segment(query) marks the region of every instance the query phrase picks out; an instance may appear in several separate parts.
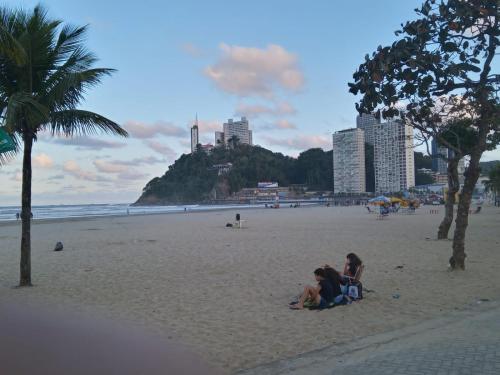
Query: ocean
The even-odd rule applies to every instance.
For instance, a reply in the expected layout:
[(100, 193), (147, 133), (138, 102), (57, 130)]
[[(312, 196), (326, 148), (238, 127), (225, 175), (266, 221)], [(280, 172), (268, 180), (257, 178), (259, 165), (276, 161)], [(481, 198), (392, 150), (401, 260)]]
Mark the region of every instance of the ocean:
[[(240, 205), (189, 205), (167, 206), (131, 206), (128, 204), (91, 204), (87, 205), (41, 205), (32, 207), (33, 218), (36, 220), (55, 219), (95, 217), (128, 215), (170, 213), (188, 211), (203, 211), (227, 209), (240, 208), (256, 208), (263, 207), (263, 204), (249, 205), (242, 204)], [(16, 221), (16, 213), (20, 213), (21, 209), (19, 206), (0, 206), (0, 221)]]

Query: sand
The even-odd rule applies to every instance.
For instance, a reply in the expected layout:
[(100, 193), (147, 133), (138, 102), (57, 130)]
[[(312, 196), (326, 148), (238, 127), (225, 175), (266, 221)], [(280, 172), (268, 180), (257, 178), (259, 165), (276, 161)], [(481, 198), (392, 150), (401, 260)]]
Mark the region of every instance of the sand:
[[(447, 261), (451, 254), (451, 241), (433, 241), (441, 215), (431, 215), (427, 206), (419, 209), (415, 215), (393, 215), (381, 221), (361, 207), (304, 207), (296, 208), (242, 210), (242, 218), (247, 220), (245, 229), (227, 229), (224, 225), (234, 218), (235, 211), (120, 217), (67, 221), (35, 222), (32, 231), (34, 288), (15, 289), (18, 278), (20, 224), (0, 224), (0, 300), (42, 304), (89, 312), (146, 328), (188, 345), (207, 360), (229, 373), (327, 346), (414, 324), (476, 303), (480, 299), (498, 300), (500, 296), (500, 210), (486, 206), (481, 213), (470, 217), (467, 239), (467, 270), (463, 272), (447, 272)], [(328, 263), (341, 269), (347, 252), (356, 252), (366, 264), (362, 282), (369, 291), (361, 302), (320, 312), (288, 310), (287, 304), (306, 284), (314, 282), (312, 271), (318, 266)], [(51, 251), (58, 240), (64, 243), (64, 252)]]

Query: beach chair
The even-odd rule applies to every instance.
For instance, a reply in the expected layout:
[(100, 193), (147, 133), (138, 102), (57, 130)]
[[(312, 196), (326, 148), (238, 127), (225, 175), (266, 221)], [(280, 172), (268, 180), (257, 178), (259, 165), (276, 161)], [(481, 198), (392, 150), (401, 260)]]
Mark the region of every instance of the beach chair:
[(357, 270), (355, 275), (352, 277), (344, 274), (343, 277), (345, 285), (342, 290), (343, 294), (352, 298), (352, 295), (349, 295), (349, 287), (356, 287), (355, 294), (358, 296), (353, 300), (358, 300), (363, 298), (363, 286), (361, 282), (361, 278), (364, 270), (364, 265), (362, 264)]
[(368, 212), (369, 213), (371, 214), (376, 212), (373, 210), (368, 206), (366, 206), (366, 208)]

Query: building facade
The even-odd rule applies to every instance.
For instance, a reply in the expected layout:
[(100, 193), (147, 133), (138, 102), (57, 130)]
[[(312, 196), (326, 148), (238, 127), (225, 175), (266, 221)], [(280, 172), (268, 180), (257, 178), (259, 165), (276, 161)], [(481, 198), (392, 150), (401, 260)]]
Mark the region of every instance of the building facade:
[(365, 140), (365, 134), (363, 130), (358, 128), (339, 131), (334, 133), (332, 138), (333, 142), (333, 167), (334, 193), (364, 193), (366, 189), (365, 164), (365, 150), (364, 146)]
[(191, 129), (191, 153), (193, 153), (197, 150), (197, 146), (199, 143), (199, 131), (197, 123), (197, 120), (195, 124)]
[(253, 131), (249, 130), (249, 125), (248, 121), (246, 117), (242, 117), (240, 121), (233, 121), (233, 119), (229, 119), (227, 122), (223, 124), (223, 135), (224, 143), (228, 144), (229, 140), (234, 136), (238, 137), (239, 143), (253, 145), (252, 132)]
[(404, 191), (415, 186), (414, 155), (413, 146), (413, 129), (407, 125), (398, 120), (394, 120), (384, 123), (377, 124), (373, 127), (374, 133), (374, 157), (375, 179), (375, 191), (380, 193)]
[(356, 124), (357, 128), (362, 129), (365, 135), (365, 142), (371, 145), (374, 145), (374, 126), (381, 123), (373, 115), (364, 113), (357, 116), (356, 120)]
[(432, 170), (437, 173), (446, 174), (447, 172), (447, 159), (450, 155), (449, 150), (445, 147), (439, 146), (438, 142), (434, 138), (431, 143), (432, 159)]

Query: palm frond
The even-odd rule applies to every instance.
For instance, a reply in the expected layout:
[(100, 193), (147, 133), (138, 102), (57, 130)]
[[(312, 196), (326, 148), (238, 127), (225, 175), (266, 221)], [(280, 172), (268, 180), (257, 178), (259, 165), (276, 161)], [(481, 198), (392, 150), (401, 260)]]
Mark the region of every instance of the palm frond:
[(7, 59), (14, 62), (19, 66), (21, 66), (25, 64), (27, 60), (27, 56), (26, 52), (13, 35), (12, 31), (22, 17), (22, 14), (18, 11), (10, 11), (5, 8), (0, 8), (0, 59)]
[(83, 44), (87, 30), (88, 26), (87, 25), (78, 27), (71, 25), (64, 25), (59, 34), (58, 39), (53, 50), (53, 53), (56, 60), (56, 63), (60, 63), (67, 59), (75, 50)]
[(55, 110), (72, 109), (82, 100), (86, 90), (100, 83), (103, 76), (110, 75), (116, 70), (113, 69), (99, 68), (78, 72), (73, 72), (62, 75), (60, 79), (40, 100)]
[(23, 126), (28, 126), (32, 128), (31, 130), (34, 131), (37, 124), (48, 122), (49, 116), (49, 109), (40, 103), (25, 92), (17, 92), (10, 96), (5, 111), (5, 125), (9, 132), (22, 132), (28, 129), (22, 129)]
[(53, 135), (63, 135), (67, 136), (80, 135), (96, 134), (99, 132), (127, 137), (128, 133), (119, 125), (101, 115), (88, 111), (73, 109), (54, 112), (51, 116), (50, 122), (41, 127), (42, 130), (50, 130)]

